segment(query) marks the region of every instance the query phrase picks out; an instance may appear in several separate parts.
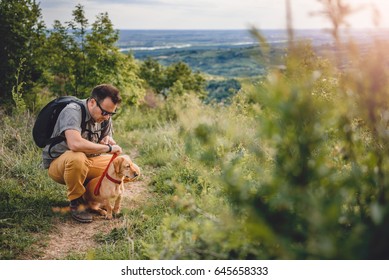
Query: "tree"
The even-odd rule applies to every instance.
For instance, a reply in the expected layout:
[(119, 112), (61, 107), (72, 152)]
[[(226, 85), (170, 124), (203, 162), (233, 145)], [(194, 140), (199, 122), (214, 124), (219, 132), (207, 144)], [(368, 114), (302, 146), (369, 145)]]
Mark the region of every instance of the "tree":
[(166, 72), (166, 77), (167, 83), (169, 87), (173, 85), (176, 81), (180, 80), (182, 82), (185, 89), (189, 89), (189, 83), (187, 82), (190, 78), (192, 73), (192, 71), (188, 65), (182, 62), (177, 62), (167, 67)]
[(166, 69), (166, 77), (168, 87), (172, 87), (177, 81), (180, 81), (183, 87), (187, 92), (191, 91), (197, 93), (195, 94), (203, 98), (205, 94), (205, 80), (200, 73), (193, 73), (191, 69), (188, 65), (183, 62), (178, 62), (171, 65)]
[(146, 81), (151, 88), (155, 90), (159, 94), (163, 94), (165, 98), (169, 95), (181, 95), (185, 92), (193, 92), (202, 98), (205, 94), (205, 80), (200, 73), (193, 73), (191, 68), (187, 64), (180, 62), (175, 63), (165, 68), (154, 59), (148, 58), (143, 63), (140, 68), (140, 77)]
[(235, 79), (230, 79), (228, 80), (213, 80), (209, 82), (206, 88), (208, 92), (208, 95), (205, 101), (207, 103), (209, 103), (213, 101), (220, 102), (224, 102), (229, 103), (231, 98), (240, 90), (242, 86), (241, 86), (240, 82)]
[(158, 93), (160, 93), (164, 91), (164, 90), (167, 86), (165, 80), (166, 80), (165, 76), (165, 72), (163, 67), (162, 65), (158, 63), (158, 61), (150, 57), (149, 57), (141, 64), (139, 74), (140, 78), (141, 78), (146, 81), (148, 85), (152, 88)]
[(76, 93), (76, 84), (74, 72), (76, 67), (76, 61), (73, 52), (76, 48), (77, 44), (73, 36), (69, 33), (68, 29), (57, 20), (56, 20), (51, 31), (50, 31), (46, 47), (47, 58), (49, 62), (47, 68), (50, 73), (51, 81), (47, 81), (51, 90), (57, 95), (65, 95), (69, 93)]
[(125, 55), (120, 52), (116, 45), (119, 36), (117, 30), (114, 30), (113, 25), (107, 13), (100, 13), (96, 18), (95, 22), (91, 24), (91, 29), (87, 31), (88, 21), (85, 17), (84, 8), (78, 4), (73, 12), (74, 19), (67, 26), (63, 26), (59, 21), (56, 21), (48, 39), (47, 47), (46, 49), (49, 62), (47, 66), (48, 70), (48, 80), (49, 88), (53, 91), (55, 95), (75, 95), (82, 98), (87, 96), (92, 88), (98, 84), (105, 83), (111, 83), (116, 85), (121, 91), (126, 103), (131, 104), (136, 104), (143, 96), (140, 79), (136, 74), (138, 70), (134, 58), (130, 55)]
[(96, 21), (92, 25), (91, 32), (86, 35), (85, 47), (86, 63), (86, 69), (85, 80), (83, 85), (86, 89), (91, 88), (100, 83), (111, 83), (116, 85), (121, 91), (126, 103), (130, 105), (137, 104), (143, 96), (144, 92), (141, 88), (141, 82), (137, 74), (137, 66), (132, 55), (121, 54), (116, 44), (119, 38), (118, 31), (114, 29), (113, 25), (107, 13), (101, 13), (96, 17)]
[(88, 25), (88, 21), (85, 15), (84, 9), (82, 5), (78, 4), (75, 9), (72, 13), (74, 19), (68, 23), (69, 26), (73, 32), (75, 39), (77, 43), (72, 50), (75, 57), (75, 95), (79, 96), (83, 95), (82, 88), (80, 91), (80, 87), (84, 82), (86, 74), (86, 63), (85, 44)]
[(169, 91), (169, 94), (173, 96), (180, 96), (184, 94), (185, 92), (184, 87), (181, 81), (179, 80), (178, 80), (174, 82), (174, 83), (171, 87)]
[[(22, 69), (19, 74), (18, 78), (20, 83), (24, 84), (25, 99), (32, 99), (34, 96), (32, 89), (43, 73), (43, 62), (44, 56), (42, 47), (45, 41), (45, 26), (41, 18), (41, 10), (38, 4), (33, 0), (0, 0), (0, 95), (6, 104), (11, 104), (12, 100), (12, 89), (15, 85), (15, 76), (19, 69)], [(21, 62), (25, 60), (22, 68)]]
[(107, 13), (102, 13), (97, 16), (96, 20), (92, 25), (91, 32), (86, 37), (85, 52), (87, 57), (86, 62), (85, 87), (91, 87), (103, 81), (114, 82), (118, 70), (119, 70), (117, 66), (120, 59), (120, 53), (115, 44), (118, 39), (118, 31), (113, 29), (113, 25), (109, 18)]
[(142, 81), (138, 75), (139, 67), (134, 58), (131, 54), (125, 55), (120, 52), (120, 58), (116, 66), (118, 70), (115, 77), (115, 84), (120, 88), (125, 103), (129, 105), (139, 105), (144, 98), (146, 92), (145, 91), (142, 85)]

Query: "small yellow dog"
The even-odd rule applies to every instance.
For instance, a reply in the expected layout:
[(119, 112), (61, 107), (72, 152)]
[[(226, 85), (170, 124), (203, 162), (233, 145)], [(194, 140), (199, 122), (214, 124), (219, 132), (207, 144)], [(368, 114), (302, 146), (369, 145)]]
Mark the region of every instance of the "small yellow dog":
[[(108, 219), (112, 219), (112, 213), (116, 214), (120, 213), (120, 210), (122, 195), (124, 191), (124, 184), (136, 180), (140, 175), (140, 169), (136, 164), (132, 162), (129, 156), (123, 155), (114, 159), (108, 168), (106, 176), (102, 179), (99, 194), (95, 196), (95, 188), (100, 178), (100, 177), (92, 179), (86, 186), (86, 191), (83, 196), (89, 208), (104, 216)], [(112, 207), (111, 201), (115, 201)]]

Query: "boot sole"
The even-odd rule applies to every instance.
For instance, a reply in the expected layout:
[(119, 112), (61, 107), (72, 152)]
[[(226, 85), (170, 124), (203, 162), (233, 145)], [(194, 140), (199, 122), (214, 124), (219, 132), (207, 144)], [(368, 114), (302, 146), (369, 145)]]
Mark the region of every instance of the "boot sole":
[(90, 219), (83, 219), (74, 215), (71, 215), (73, 219), (79, 222), (84, 223), (90, 223), (94, 220), (92, 218)]

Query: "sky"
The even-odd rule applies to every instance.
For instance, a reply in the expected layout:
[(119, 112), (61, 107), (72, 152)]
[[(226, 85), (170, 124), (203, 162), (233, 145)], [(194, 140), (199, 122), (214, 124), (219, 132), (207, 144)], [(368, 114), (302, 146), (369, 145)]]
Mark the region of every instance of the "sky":
[[(63, 23), (72, 19), (72, 12), (77, 4), (82, 4), (90, 24), (94, 21), (97, 15), (103, 12), (107, 12), (116, 29), (247, 29), (253, 27), (260, 29), (282, 29), (286, 27), (285, 0), (37, 0), (42, 10), (42, 16), (48, 28), (52, 27), (54, 20), (59, 20)], [(389, 0), (343, 0), (353, 7), (360, 7), (359, 11), (352, 17), (348, 21), (353, 28), (369, 28), (374, 26), (373, 19), (379, 19), (379, 27), (389, 28), (389, 17), (384, 14), (389, 12)], [(322, 4), (317, 0), (291, 0), (293, 28), (297, 29), (326, 28), (330, 26), (323, 16), (313, 16), (312, 13), (322, 10)], [(380, 11), (380, 17), (373, 13), (372, 4)]]

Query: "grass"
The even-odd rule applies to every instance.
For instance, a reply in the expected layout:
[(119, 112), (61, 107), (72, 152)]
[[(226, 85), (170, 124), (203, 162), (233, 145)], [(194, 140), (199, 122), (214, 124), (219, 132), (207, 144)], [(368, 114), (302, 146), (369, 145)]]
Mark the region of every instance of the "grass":
[(53, 214), (50, 210), (52, 205), (60, 205), (65, 203), (64, 190), (48, 178), (46, 171), (40, 168), (40, 153), (33, 144), (30, 132), (32, 126), (33, 118), (27, 114), (19, 116), (11, 117), (2, 115), (0, 142), (0, 233), (0, 259), (16, 259), (23, 258), (27, 255), (35, 256), (36, 252), (30, 251), (31, 246), (42, 241), (46, 233), (51, 229)]
[(123, 211), (123, 227), (114, 229), (109, 234), (99, 234), (95, 236), (96, 240), (99, 245), (89, 253), (89, 258), (100, 259), (135, 259), (140, 260), (145, 259), (149, 259), (149, 256), (144, 249), (144, 244), (147, 243), (160, 242), (160, 234), (157, 230), (169, 207), (169, 198), (157, 195), (154, 195), (149, 198), (147, 202), (135, 209)]

